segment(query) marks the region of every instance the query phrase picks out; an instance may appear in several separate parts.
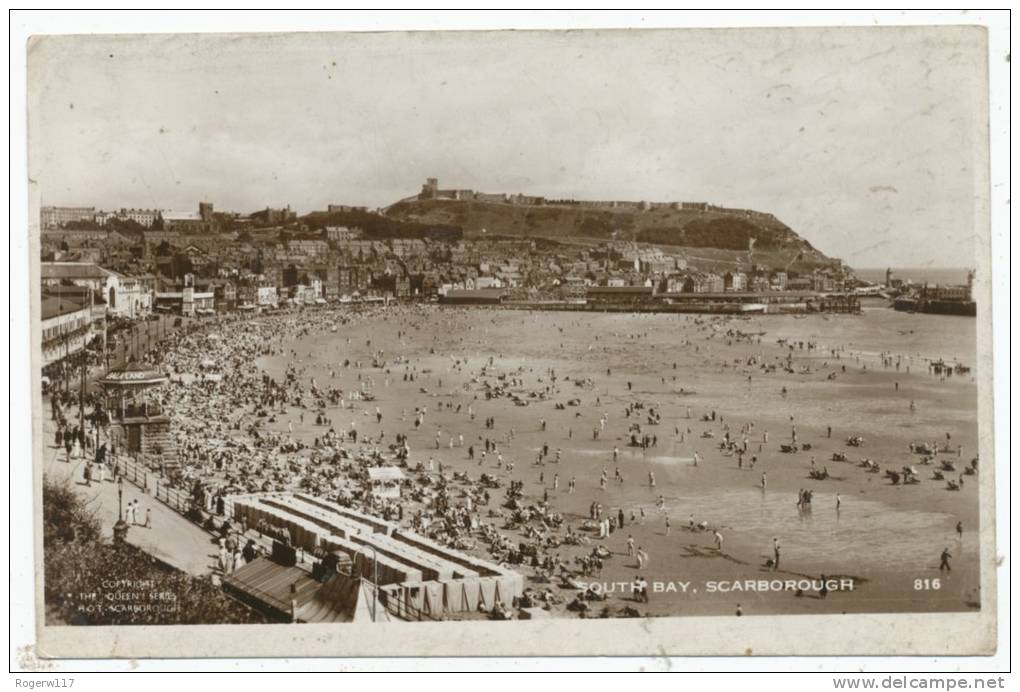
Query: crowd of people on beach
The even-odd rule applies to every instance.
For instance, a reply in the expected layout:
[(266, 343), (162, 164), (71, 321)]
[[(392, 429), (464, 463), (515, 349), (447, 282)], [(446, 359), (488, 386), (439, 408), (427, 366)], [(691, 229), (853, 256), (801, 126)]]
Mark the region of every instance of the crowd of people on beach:
[[(587, 578), (599, 576), (614, 557), (644, 574), (651, 562), (650, 550), (633, 538), (634, 527), (647, 535), (653, 523), (671, 537), (678, 508), (659, 490), (654, 469), (641, 479), (626, 470), (625, 453), (650, 454), (663, 443), (684, 449), (683, 462), (694, 468), (731, 457), (739, 470), (755, 470), (761, 456), (779, 446), (793, 455), (812, 451), (791, 415), (789, 436), (772, 437), (757, 421), (730, 420), (722, 411), (682, 404), (680, 416), (667, 421), (661, 395), (636, 390), (629, 375), (572, 377), (551, 368), (533, 368), (523, 359), (504, 359), (498, 343), (474, 332), (473, 352), (437, 354), (434, 347), (423, 349), (422, 335), (456, 314), (433, 305), (403, 305), (285, 312), (172, 333), (146, 356), (171, 382), (152, 394), (155, 403), (172, 417), (173, 450), (149, 462), (171, 486), (187, 492), (199, 506), (226, 519), (231, 495), (275, 491), (302, 491), (404, 525), (435, 540), (527, 571), (533, 581), (579, 590), (574, 602), (597, 598), (579, 585)], [(702, 343), (686, 337), (679, 346), (726, 371), (746, 372), (746, 381), (774, 373), (844, 375), (848, 362), (867, 368), (867, 360), (843, 347), (779, 340), (779, 352), (769, 352), (760, 335), (727, 326), (731, 318), (697, 317), (689, 324)], [(89, 425), (77, 425), (65, 415), (75, 403), (74, 395), (52, 395), (53, 416), (58, 422), (56, 443), (92, 457), (88, 473), (105, 468), (105, 457), (117, 451), (102, 433), (110, 421), (94, 409)], [(577, 427), (591, 425), (591, 443), (613, 444), (611, 452), (587, 465), (584, 487), (595, 487), (586, 515), (563, 510), (561, 503), (578, 492), (577, 470), (567, 472), (563, 454), (573, 454), (574, 426), (550, 428), (545, 406), (572, 414)], [(721, 557), (728, 525), (692, 516), (680, 527)], [(228, 533), (220, 546), (218, 565), (225, 574), (248, 562), (256, 546)], [(698, 401), (675, 363), (660, 370), (659, 381), (674, 401)], [(395, 466), (405, 471), (397, 492), (384, 492), (370, 479), (369, 468)], [(711, 358), (712, 341), (753, 347), (741, 361)], [(632, 489), (637, 483), (646, 487), (656, 503), (620, 504), (616, 489)], [(396, 343), (373, 343), (371, 326), (379, 321), (398, 326)], [(912, 442), (910, 452), (924, 451), (921, 463), (940, 463), (948, 448)], [(499, 414), (479, 416), (479, 409), (493, 410), (486, 402), (525, 408), (507, 424)], [(779, 538), (764, 550), (763, 569), (780, 569)], [(811, 457), (804, 470), (813, 481), (831, 480), (828, 468)], [(878, 366), (895, 371), (908, 367), (902, 356), (881, 353)], [(813, 489), (801, 488), (794, 499), (802, 511), (813, 503)], [(522, 416), (534, 445), (519, 447)], [(605, 381), (622, 382), (621, 394), (608, 399)], [(548, 593), (530, 590), (527, 598), (550, 603)], [(764, 469), (759, 480), (760, 492), (772, 492)], [(646, 336), (637, 331), (612, 337), (635, 341)], [(850, 461), (845, 451), (833, 452), (832, 461)], [(596, 335), (587, 350), (607, 348)], [(830, 424), (825, 441), (837, 442)], [(648, 601), (647, 588), (635, 600)], [(445, 373), (434, 364), (445, 358)]]

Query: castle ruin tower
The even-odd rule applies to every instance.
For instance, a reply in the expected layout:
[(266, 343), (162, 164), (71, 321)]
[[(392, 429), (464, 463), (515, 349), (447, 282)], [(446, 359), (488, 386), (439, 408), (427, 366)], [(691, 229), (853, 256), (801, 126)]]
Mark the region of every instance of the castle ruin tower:
[(426, 179), (426, 181), (419, 196), (420, 199), (435, 199), (438, 195), (438, 178), (431, 177)]

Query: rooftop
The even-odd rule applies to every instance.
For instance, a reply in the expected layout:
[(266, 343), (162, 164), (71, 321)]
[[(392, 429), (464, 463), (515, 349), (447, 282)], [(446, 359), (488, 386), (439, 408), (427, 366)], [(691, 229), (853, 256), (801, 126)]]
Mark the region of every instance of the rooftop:
[(103, 268), (92, 262), (41, 262), (41, 273), (42, 279), (101, 279), (110, 276), (117, 276), (117, 273)]
[(404, 475), (400, 468), (394, 467), (369, 467), (367, 471), (370, 479), (373, 481), (400, 481), (404, 479)]
[(202, 221), (202, 217), (198, 212), (190, 211), (167, 211), (162, 213), (163, 221)]
[(119, 368), (111, 369), (98, 382), (103, 385), (151, 385), (162, 384), (167, 381), (167, 377), (159, 370), (143, 363), (132, 361)]
[(474, 299), (479, 298), (498, 299), (508, 292), (502, 288), (482, 288), (480, 289), (455, 289), (448, 291), (447, 298), (467, 298)]
[(639, 286), (593, 286), (588, 288), (588, 293), (629, 294), (627, 293), (640, 294), (651, 294), (653, 291), (653, 287)]
[(74, 301), (83, 306), (89, 302), (89, 293), (92, 294), (91, 298), (93, 306), (105, 306), (106, 302), (101, 291), (93, 291), (87, 287), (75, 285), (67, 286), (63, 285), (43, 286), (42, 293), (43, 299), (52, 298), (65, 302), (69, 300)]
[(84, 304), (68, 297), (44, 296), (41, 301), (40, 307), (42, 320), (51, 319), (58, 316), (73, 313), (85, 309)]

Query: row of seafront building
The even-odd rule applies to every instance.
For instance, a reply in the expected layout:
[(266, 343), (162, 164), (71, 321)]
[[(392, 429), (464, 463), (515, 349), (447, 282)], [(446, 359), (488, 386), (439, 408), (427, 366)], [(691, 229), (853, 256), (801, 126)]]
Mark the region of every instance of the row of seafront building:
[(439, 300), (445, 305), (460, 305), (498, 306), (511, 309), (624, 312), (659, 312), (733, 314), (760, 313), (781, 314), (815, 312), (855, 313), (861, 311), (860, 297), (849, 292), (831, 293), (808, 291), (735, 292), (660, 293), (650, 286), (623, 286), (619, 287), (588, 287), (580, 297), (565, 300), (515, 294), (500, 288), (450, 291)]
[[(357, 300), (455, 300), (458, 292), (498, 289), (517, 302), (557, 301), (623, 305), (650, 291), (657, 304), (689, 302), (695, 294), (703, 304), (746, 303), (745, 293), (766, 295), (758, 303), (782, 302), (789, 292), (840, 292), (848, 289), (853, 275), (839, 262), (790, 269), (796, 260), (775, 268), (738, 260), (722, 271), (678, 249), (612, 241), (575, 245), (520, 238), (394, 237), (356, 226), (323, 225), (325, 219), (360, 219), (370, 225), (381, 218), (360, 207), (330, 205), (328, 210), (299, 218), (289, 207), (269, 208), (247, 214), (214, 211), (213, 203), (203, 202), (189, 212), (127, 208), (114, 212), (96, 211), (95, 207), (44, 207), (41, 215), (43, 361), (46, 366), (83, 349), (98, 336), (106, 336), (108, 323), (136, 320), (158, 313), (188, 316), (243, 310), (273, 309), (282, 305), (310, 305)], [(442, 193), (434, 183), (426, 192)], [(790, 248), (790, 257), (799, 257), (797, 248)]]
[[(720, 263), (688, 254), (688, 248), (665, 247), (612, 240), (589, 246), (522, 238), (466, 239), (460, 231), (439, 238), (426, 232), (420, 238), (379, 231), (378, 224), (387, 217), (356, 207), (333, 205), (300, 218), (288, 207), (242, 214), (215, 211), (212, 202), (201, 202), (196, 212), (124, 209), (112, 216), (88, 207), (44, 207), (42, 222), (43, 259), (89, 261), (128, 275), (151, 273), (179, 280), (186, 272), (203, 279), (245, 280), (261, 275), (264, 283), (280, 287), (321, 282), (324, 300), (355, 294), (391, 294), (397, 298), (438, 296), (451, 289), (520, 288), (544, 290), (598, 286), (638, 286), (653, 282), (659, 292), (700, 292), (792, 290), (842, 291), (853, 275), (838, 261), (794, 266), (805, 248), (795, 244), (785, 249), (787, 256), (778, 267), (754, 263), (752, 253)], [(442, 197), (435, 180), (425, 187)]]
[(654, 285), (658, 291), (669, 293), (792, 290), (841, 291), (853, 277), (837, 260), (826, 266), (814, 266), (807, 272), (738, 261), (721, 271), (688, 257), (685, 250), (604, 242), (594, 246), (548, 245), (529, 239), (431, 240), (427, 238), (383, 238), (366, 236), (360, 228), (329, 226), (315, 230), (300, 224), (221, 233), (145, 229), (132, 233), (119, 229), (65, 227), (42, 232), (43, 261), (91, 262), (129, 276), (153, 275), (180, 281), (186, 273), (195, 275), (199, 281), (227, 280), (241, 286), (253, 283), (281, 288), (319, 283), (324, 300), (355, 295), (391, 295), (396, 298), (428, 298), (458, 289), (509, 288), (567, 293), (592, 286), (612, 287)]

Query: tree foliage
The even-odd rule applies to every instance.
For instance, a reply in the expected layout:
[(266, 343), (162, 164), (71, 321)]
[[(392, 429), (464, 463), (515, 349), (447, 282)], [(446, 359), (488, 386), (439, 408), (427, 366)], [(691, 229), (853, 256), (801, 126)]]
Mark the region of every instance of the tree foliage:
[(784, 235), (779, 231), (763, 227), (745, 219), (734, 217), (722, 217), (708, 220), (694, 220), (681, 227), (657, 227), (645, 228), (638, 233), (637, 239), (642, 242), (677, 245), (692, 247), (709, 247), (732, 250), (748, 250), (750, 238), (754, 238), (758, 249), (772, 249), (781, 247)]
[(444, 224), (424, 224), (411, 221), (403, 221), (372, 212), (352, 210), (354, 211), (312, 214), (302, 219), (310, 231), (320, 230), (328, 226), (341, 226), (362, 228), (366, 240), (379, 240), (391, 238), (408, 239), (425, 239), (449, 242), (455, 242), (463, 238), (463, 231), (461, 227)]
[(194, 577), (171, 567), (131, 544), (114, 545), (105, 540), (100, 522), (95, 513), (67, 482), (59, 482), (44, 476), (43, 497), (44, 596), (49, 624), (94, 625), (174, 624), (230, 624), (267, 622), (261, 615), (229, 597), (207, 578)]
[[(148, 229), (133, 219), (123, 219), (111, 217), (101, 226), (93, 220), (81, 220), (69, 221), (61, 227), (66, 230), (90, 230), (110, 232), (118, 232), (130, 236), (140, 236)], [(153, 230), (161, 230), (154, 227)]]

